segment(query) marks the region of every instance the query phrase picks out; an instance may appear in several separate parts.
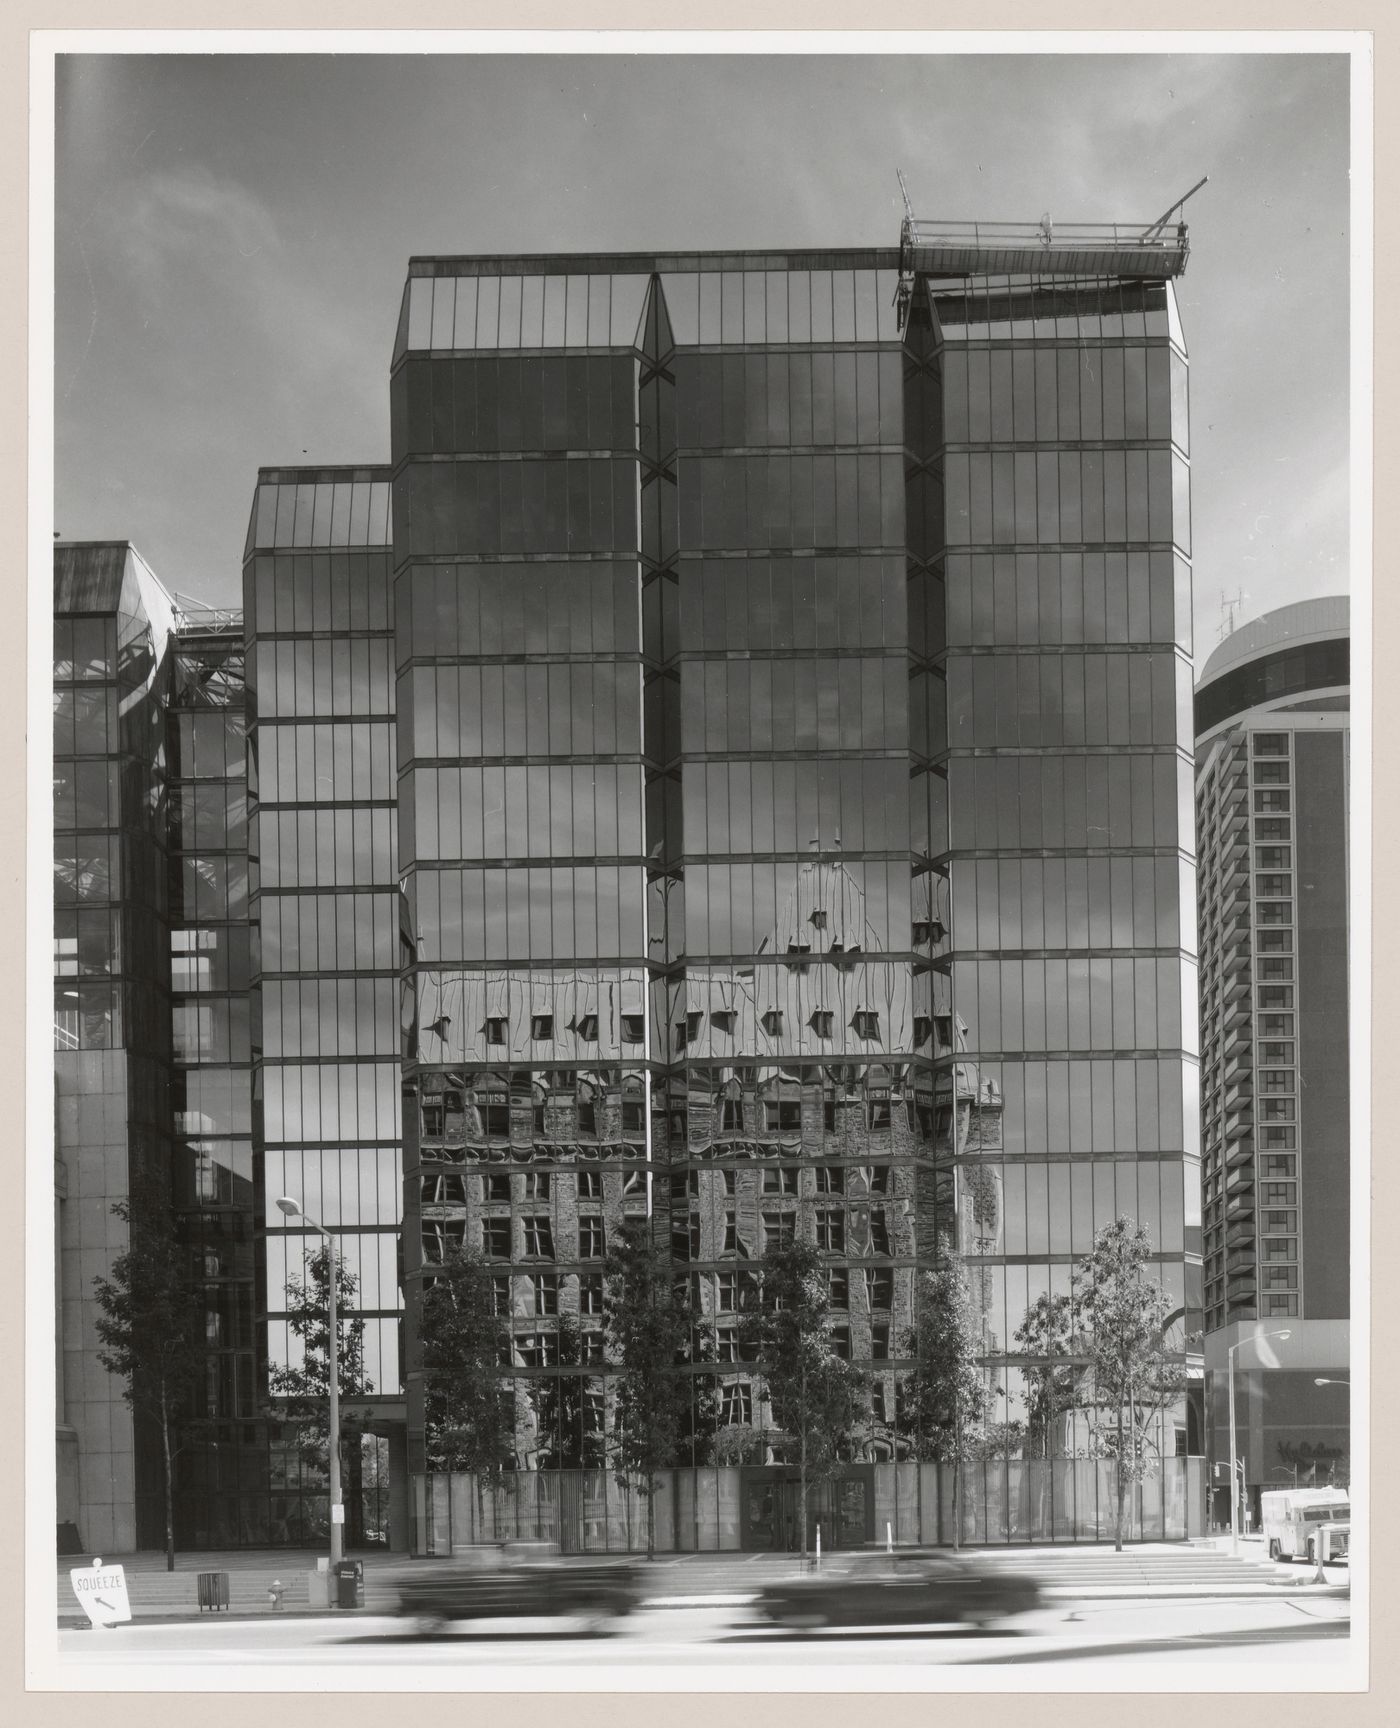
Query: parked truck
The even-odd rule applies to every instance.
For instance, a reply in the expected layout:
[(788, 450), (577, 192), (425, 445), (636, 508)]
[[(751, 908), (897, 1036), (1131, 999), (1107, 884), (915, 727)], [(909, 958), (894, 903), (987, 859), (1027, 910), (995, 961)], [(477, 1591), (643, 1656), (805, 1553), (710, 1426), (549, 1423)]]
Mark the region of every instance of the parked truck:
[(1306, 1559), (1310, 1564), (1347, 1557), (1349, 1549), (1350, 1512), (1348, 1492), (1338, 1488), (1265, 1491), (1260, 1495), (1263, 1531), (1271, 1559)]

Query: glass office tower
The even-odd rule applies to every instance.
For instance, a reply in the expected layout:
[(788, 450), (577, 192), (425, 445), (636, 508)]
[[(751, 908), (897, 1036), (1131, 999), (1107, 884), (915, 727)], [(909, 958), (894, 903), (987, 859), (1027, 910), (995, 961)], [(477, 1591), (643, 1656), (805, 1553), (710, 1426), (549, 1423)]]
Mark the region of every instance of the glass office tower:
[[(1178, 1342), (1199, 1350), (1201, 1311), (1191, 717), (1191, 606), (1186, 357), (1170, 282), (1105, 278), (1068, 257), (1055, 281), (1036, 274), (949, 277), (911, 272), (906, 379), (909, 437), (911, 618), (932, 681), (926, 732), (929, 854), (951, 891), (951, 926), (933, 961), (936, 1073), (941, 1230), (970, 1256), (1000, 1417), (1025, 1426), (1029, 1456), (1082, 1458), (1087, 1439), (1073, 1411), (1046, 1420), (1035, 1395), (1049, 1370), (1032, 1317), (1042, 1297), (1068, 1296), (1071, 1268), (1102, 1225), (1123, 1214), (1148, 1227)], [(1058, 1476), (1057, 1534), (1083, 1525), (1093, 1466)], [(1159, 1436), (1165, 1454), (1200, 1452), (1199, 1432), (1178, 1409)], [(962, 1098), (981, 1107), (975, 1145), (962, 1141)]]
[[(299, 1364), (300, 1344), (288, 1324), (289, 1278), (303, 1284), (322, 1239), (276, 1208), (277, 1197), (290, 1196), (334, 1236), (345, 1266), (357, 1283), (352, 1302), (364, 1326), (363, 1385), (345, 1405), (345, 1418), (365, 1435), (346, 1476), (347, 1543), (384, 1541), (387, 1535), (389, 1430), (402, 1435), (397, 1247), (401, 1215), (398, 986), (400, 930), (396, 834), (393, 646), (388, 475), (381, 468), (261, 469), (245, 547), (244, 584), (248, 666), (254, 1089), (253, 1181), (259, 1216), (257, 1297), (267, 1366)], [(322, 1541), (328, 1528), (327, 1483), (287, 1429), (271, 1449), (268, 1542)]]
[(159, 1188), (169, 1181), (171, 1151), (165, 701), (169, 678), (173, 602), (138, 553), (126, 542), (64, 543), (54, 548), (54, 1015), (59, 1521), (61, 1547), (122, 1551), (163, 1542), (163, 1514), (152, 1524), (146, 1494), (161, 1455), (158, 1434), (123, 1402), (123, 1385), (100, 1367), (94, 1282), (127, 1247), (127, 1229), (110, 1210), (146, 1178)]
[[(947, 1241), (971, 1255), (999, 1421), (1031, 1427), (1038, 1361), (1017, 1334), (1040, 1295), (1061, 1293), (1097, 1226), (1124, 1212), (1148, 1225), (1180, 1335), (1200, 1330), (1186, 361), (1168, 277), (1184, 264), (1184, 239), (1118, 248), (914, 244), (896, 252), (413, 261), (405, 293), (392, 378), (401, 837), (416, 956), (409, 1122), (408, 1271), (424, 1275), (458, 1243), (490, 1259), (514, 1335), (519, 1467), (600, 1462), (609, 1409), (598, 1319), (600, 1256), (618, 1219), (647, 1208), (703, 1318), (692, 1461), (782, 1466), (786, 1452), (740, 1355), (738, 1319), (766, 1244), (800, 1234), (827, 1259), (840, 1348), (873, 1372), (868, 1461), (907, 1455), (898, 1384), (917, 1276)], [(789, 1514), (768, 1473), (722, 1513), (757, 1543)], [(1093, 1468), (1059, 1478), (1063, 1534), (1095, 1523)], [(1062, 1459), (1086, 1444), (1070, 1414), (1016, 1444)], [(825, 1516), (858, 1538), (872, 1512), (855, 1472)], [(1160, 1436), (1166, 1452), (1200, 1449), (1177, 1410)]]

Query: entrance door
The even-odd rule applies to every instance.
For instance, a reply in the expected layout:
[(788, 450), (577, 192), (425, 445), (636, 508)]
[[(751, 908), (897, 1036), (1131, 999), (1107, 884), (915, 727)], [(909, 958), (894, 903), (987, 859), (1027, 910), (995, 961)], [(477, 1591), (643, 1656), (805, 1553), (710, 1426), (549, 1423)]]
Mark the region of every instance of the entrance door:
[[(742, 1510), (742, 1542), (746, 1550), (795, 1552), (801, 1550), (800, 1487), (797, 1475), (785, 1469), (751, 1469), (744, 1472)], [(833, 1482), (809, 1483), (807, 1498), (807, 1550), (814, 1553), (819, 1525), (823, 1552), (858, 1547), (870, 1539), (873, 1526), (872, 1483), (869, 1470), (857, 1469)]]

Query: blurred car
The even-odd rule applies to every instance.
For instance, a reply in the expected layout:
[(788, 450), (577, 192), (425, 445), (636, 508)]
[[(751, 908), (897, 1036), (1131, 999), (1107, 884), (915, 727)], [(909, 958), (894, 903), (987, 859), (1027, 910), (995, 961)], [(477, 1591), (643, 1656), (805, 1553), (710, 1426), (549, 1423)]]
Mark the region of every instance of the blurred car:
[(426, 1631), (454, 1622), (506, 1618), (549, 1618), (563, 1616), (582, 1618), (590, 1628), (599, 1628), (632, 1611), (640, 1598), (640, 1583), (635, 1567), (626, 1561), (574, 1561), (562, 1559), (550, 1543), (515, 1543), (479, 1547), (456, 1554), (450, 1563), (426, 1562), (421, 1570), (402, 1575), (398, 1581), (398, 1611), (417, 1620)]
[(771, 1583), (762, 1589), (756, 1602), (760, 1615), (792, 1630), (842, 1625), (885, 1625), (960, 1622), (979, 1626), (1036, 1609), (1045, 1601), (1041, 1584), (1033, 1577), (977, 1565), (938, 1550), (909, 1548), (833, 1555), (823, 1561), (820, 1572)]

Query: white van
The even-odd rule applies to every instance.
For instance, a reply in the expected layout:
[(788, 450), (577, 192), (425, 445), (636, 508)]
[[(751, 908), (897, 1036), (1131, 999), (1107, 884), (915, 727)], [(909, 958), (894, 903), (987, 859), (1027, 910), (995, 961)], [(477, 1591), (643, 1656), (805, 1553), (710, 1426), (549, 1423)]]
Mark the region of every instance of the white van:
[(1320, 1550), (1324, 1559), (1346, 1557), (1349, 1547), (1349, 1498), (1346, 1490), (1332, 1488), (1321, 1489), (1266, 1491), (1260, 1495), (1263, 1531), (1271, 1559), (1303, 1559), (1315, 1564)]

